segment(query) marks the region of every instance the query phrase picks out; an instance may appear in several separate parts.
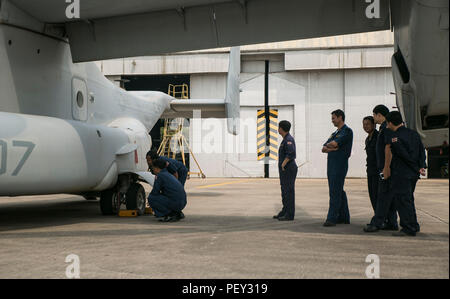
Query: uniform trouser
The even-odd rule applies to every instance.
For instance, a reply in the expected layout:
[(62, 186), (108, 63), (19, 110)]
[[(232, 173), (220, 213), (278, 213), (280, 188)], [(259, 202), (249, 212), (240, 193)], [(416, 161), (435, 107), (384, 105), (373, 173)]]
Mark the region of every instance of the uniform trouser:
[(184, 170), (179, 170), (178, 173), (178, 180), (184, 187), (185, 185), (185, 183), (187, 179), (188, 171), (183, 169)]
[(375, 214), (376, 210), (377, 202), (378, 190), (379, 176), (377, 175), (368, 175), (367, 177), (368, 187), (369, 197)]
[(328, 175), (329, 194), (330, 200), (329, 205), (329, 209), (327, 217), (327, 222), (338, 223), (350, 223), (350, 214), (348, 206), (348, 201), (344, 187), (346, 173), (340, 174)]
[(283, 216), (289, 219), (294, 219), (295, 213), (295, 181), (297, 176), (298, 168), (295, 163), (290, 163), (292, 164), (286, 166), (284, 172), (279, 168), (280, 179), (282, 198), (282, 202), (283, 206), (282, 211), (278, 214), (279, 217)]
[(413, 192), (414, 186), (417, 181), (416, 179), (395, 178), (394, 182), (395, 181), (392, 192), (393, 194), (395, 207), (399, 214), (400, 218), (400, 225), (403, 231), (406, 231), (407, 233), (414, 234), (418, 231), (419, 225), (417, 219), (413, 198)]
[(397, 213), (393, 202), (393, 198), (391, 182), (391, 178), (386, 180), (382, 180), (379, 178), (377, 199), (377, 203), (374, 217), (372, 219), (370, 224), (379, 228), (381, 228), (385, 225), (392, 227), (398, 227), (397, 218)]
[(148, 198), (148, 202), (157, 217), (163, 217), (168, 215), (174, 212), (181, 212), (184, 208), (186, 206), (186, 202), (185, 201), (181, 202), (172, 200), (170, 199), (166, 196), (161, 194), (159, 195), (154, 195), (150, 194)]

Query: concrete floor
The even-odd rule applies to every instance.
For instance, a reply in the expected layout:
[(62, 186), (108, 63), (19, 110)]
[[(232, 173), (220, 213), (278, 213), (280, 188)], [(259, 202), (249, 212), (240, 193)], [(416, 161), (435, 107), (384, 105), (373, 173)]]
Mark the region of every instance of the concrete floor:
[(372, 215), (364, 179), (347, 179), (346, 187), (353, 224), (327, 228), (322, 227), (328, 205), (328, 189), (326, 180), (297, 180), (296, 197), (297, 210), (295, 222), (281, 222), (271, 219), (281, 206), (279, 182), (274, 179), (193, 179), (187, 182), (188, 205), (185, 211), (186, 219), (177, 223), (160, 223), (152, 216), (132, 218), (107, 217), (100, 215), (98, 202), (87, 201), (80, 197), (67, 195), (8, 198), (0, 198), (0, 278), (65, 278), (66, 267), (65, 258), (70, 254), (79, 255), (81, 263), (81, 278), (365, 278), (367, 254), (377, 254), (380, 258), (380, 278), (449, 278), (449, 180), (421, 180), (416, 190), (417, 212), (423, 231), (416, 237), (395, 238), (388, 232), (365, 234), (362, 229)]

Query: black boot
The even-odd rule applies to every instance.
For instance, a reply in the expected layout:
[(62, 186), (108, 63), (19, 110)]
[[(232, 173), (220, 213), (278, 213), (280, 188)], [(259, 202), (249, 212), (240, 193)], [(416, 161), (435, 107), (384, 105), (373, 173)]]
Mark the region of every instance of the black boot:
[(364, 232), (369, 233), (371, 233), (379, 231), (379, 228), (373, 225), (369, 225), (371, 224), (367, 225), (364, 229), (363, 228)]

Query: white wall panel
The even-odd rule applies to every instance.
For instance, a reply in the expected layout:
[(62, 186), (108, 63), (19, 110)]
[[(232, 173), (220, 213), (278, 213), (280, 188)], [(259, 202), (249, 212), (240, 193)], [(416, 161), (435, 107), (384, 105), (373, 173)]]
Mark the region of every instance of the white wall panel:
[(106, 60), (102, 61), (103, 73), (106, 75), (149, 75), (172, 74), (185, 74), (208, 73), (226, 73), (228, 70), (229, 58), (229, 54), (204, 54), (202, 55), (177, 55), (155, 56), (141, 57), (120, 59)]
[(391, 66), (391, 58), (393, 54), (393, 47), (383, 47), (379, 48), (369, 48), (347, 49), (306, 50), (285, 52), (285, 70), (322, 70), (337, 69), (370, 68), (385, 68)]
[(309, 77), (308, 106), (307, 113), (309, 117), (308, 126), (308, 138), (309, 163), (305, 166), (308, 176), (313, 178), (326, 177), (327, 155), (321, 152), (323, 144), (336, 129), (331, 122), (331, 112), (337, 109), (343, 109), (343, 96), (344, 92), (343, 75), (341, 71), (323, 71), (319, 72), (313, 72), (309, 73)]
[(364, 177), (366, 174), (365, 164), (366, 166), (366, 156), (364, 148), (364, 142), (367, 135), (362, 128), (362, 121), (365, 116), (371, 116), (373, 108), (379, 104), (384, 104), (390, 109), (396, 105), (395, 100), (395, 95), (391, 95), (390, 92), (394, 92), (393, 82), (391, 73), (389, 69), (373, 69), (371, 70), (349, 70), (345, 71), (345, 112), (347, 117), (346, 122), (353, 130), (354, 134), (354, 141), (352, 155), (349, 161), (349, 177)]

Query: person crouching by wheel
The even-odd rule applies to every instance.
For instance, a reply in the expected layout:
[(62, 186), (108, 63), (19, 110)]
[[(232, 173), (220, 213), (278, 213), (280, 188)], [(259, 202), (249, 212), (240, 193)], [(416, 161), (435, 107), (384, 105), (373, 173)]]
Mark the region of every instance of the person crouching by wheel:
[(187, 202), (186, 197), (186, 193), (183, 186), (173, 175), (169, 173), (166, 167), (167, 165), (166, 160), (158, 159), (153, 162), (152, 170), (156, 177), (153, 188), (148, 198), (148, 203), (155, 213), (155, 216), (163, 222), (174, 222), (184, 218), (184, 215), (182, 211), (185, 207)]

